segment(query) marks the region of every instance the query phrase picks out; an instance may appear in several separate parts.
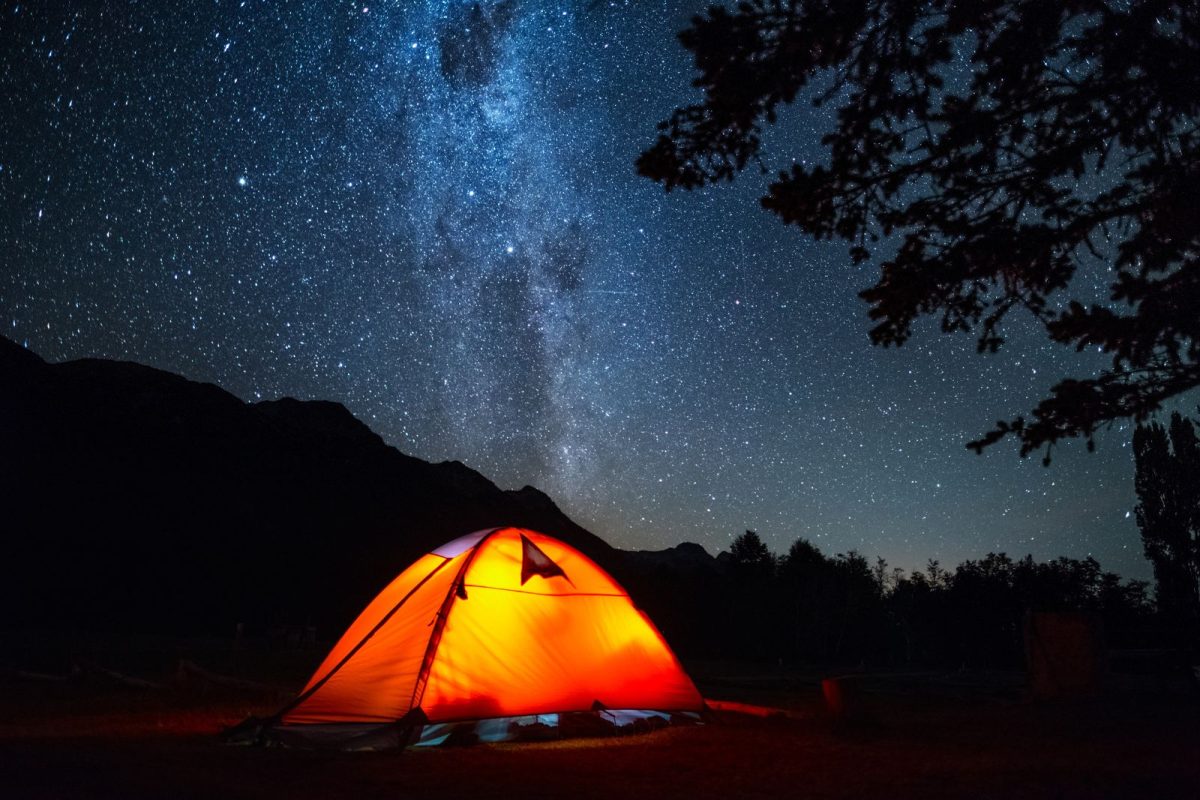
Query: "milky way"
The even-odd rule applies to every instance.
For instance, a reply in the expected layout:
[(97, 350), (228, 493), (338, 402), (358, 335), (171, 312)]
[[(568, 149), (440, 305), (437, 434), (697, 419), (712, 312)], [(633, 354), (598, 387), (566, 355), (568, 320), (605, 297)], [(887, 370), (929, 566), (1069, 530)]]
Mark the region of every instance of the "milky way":
[[(195, 4), (7, 4), (0, 14), (0, 312), (5, 334), (52, 359), (97, 356), (138, 360), (221, 385), (248, 400), (288, 395), (339, 400), (399, 448), (425, 459), (460, 459), (507, 487), (539, 485), (581, 522), (620, 546), (660, 547), (691, 539), (716, 551), (743, 529), (756, 528), (777, 551), (804, 535), (830, 553), (854, 549), (912, 568), (931, 556), (949, 562), (995, 550), (1045, 557), (1094, 554), (1109, 568), (1142, 577), (1126, 428), (1104, 436), (1096, 455), (1064, 447), (1049, 470), (1001, 445), (979, 458), (962, 447), (996, 420), (1027, 410), (1055, 379), (1083, 363), (1018, 326), (1006, 353), (978, 358), (971, 342), (924, 330), (899, 351), (871, 348), (858, 291), (874, 273), (850, 267), (840, 246), (811, 242), (757, 208), (757, 175), (729, 187), (672, 197), (634, 174), (633, 161), (671, 108), (690, 99), (690, 63), (673, 38), (693, 8), (672, 5), (535, 2), (274, 3), (245, 1)], [(797, 108), (770, 142), (781, 155), (818, 159), (826, 113)]]

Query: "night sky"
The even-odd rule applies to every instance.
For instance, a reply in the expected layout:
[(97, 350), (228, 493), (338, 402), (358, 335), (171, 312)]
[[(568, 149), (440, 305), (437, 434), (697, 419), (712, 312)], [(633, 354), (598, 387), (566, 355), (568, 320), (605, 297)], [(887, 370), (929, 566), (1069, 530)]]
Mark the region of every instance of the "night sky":
[[(93, 356), (134, 360), (220, 385), (247, 401), (290, 396), (338, 400), (401, 450), (428, 460), (460, 459), (506, 488), (535, 484), (582, 524), (621, 547), (658, 548), (689, 540), (716, 552), (745, 528), (756, 529), (777, 553), (803, 535), (831, 554), (853, 549), (910, 569), (933, 557), (948, 565), (995, 550), (1041, 557), (1092, 555), (1128, 577), (1149, 577), (1136, 529), (1128, 426), (1101, 436), (1092, 456), (1077, 442), (1058, 449), (1048, 470), (1006, 441), (978, 457), (963, 447), (998, 420), (1028, 411), (1055, 380), (1092, 364), (1014, 318), (1009, 345), (997, 356), (976, 356), (971, 336), (945, 337), (930, 320), (898, 351), (871, 347), (861, 289), (874, 282), (874, 266), (852, 267), (842, 244), (815, 243), (758, 208), (763, 176), (750, 172), (729, 187), (670, 195), (635, 174), (633, 162), (674, 106), (693, 100), (689, 56), (675, 41), (693, 6), (528, 0), (475, 5), (454, 0), (350, 3), (154, 2), (3, 4), (0, 17), (0, 320), (5, 335), (54, 360)], [(792, 157), (819, 160), (829, 113), (796, 106), (767, 143), (781, 167)]]

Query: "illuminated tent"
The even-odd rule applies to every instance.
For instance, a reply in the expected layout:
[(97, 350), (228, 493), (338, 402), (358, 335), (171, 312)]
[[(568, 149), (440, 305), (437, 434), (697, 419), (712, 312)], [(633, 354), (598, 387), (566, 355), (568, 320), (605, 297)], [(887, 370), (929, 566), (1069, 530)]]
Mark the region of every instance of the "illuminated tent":
[(505, 528), (478, 531), (453, 541), (424, 556), (395, 578), (363, 611), (329, 653), (297, 698), (275, 717), (272, 731), (281, 741), (319, 742), (374, 749), (418, 740), (435, 741), (455, 723), (493, 719), (492, 731), (508, 732), (515, 724), (544, 725), (564, 713), (585, 712), (610, 715), (628, 711), (697, 712), (703, 708), (703, 699), (656, 628), (616, 581), (582, 553), (554, 538), (528, 530)]

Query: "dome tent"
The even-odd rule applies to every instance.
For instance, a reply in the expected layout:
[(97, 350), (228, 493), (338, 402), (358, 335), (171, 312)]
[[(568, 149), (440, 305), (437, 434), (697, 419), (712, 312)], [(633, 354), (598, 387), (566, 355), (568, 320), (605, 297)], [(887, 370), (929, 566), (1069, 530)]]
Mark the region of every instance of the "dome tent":
[(705, 703), (659, 632), (618, 583), (587, 557), (560, 540), (528, 530), (498, 527), (465, 535), (420, 558), (388, 585), (348, 628), (295, 699), (266, 724), (265, 736), (286, 743), (327, 744), (358, 749), (377, 749), (446, 737), (447, 725), (486, 720), (494, 722), (478, 728), (502, 740), (519, 727), (558, 723), (558, 715), (580, 712), (620, 717), (623, 712), (699, 712)]

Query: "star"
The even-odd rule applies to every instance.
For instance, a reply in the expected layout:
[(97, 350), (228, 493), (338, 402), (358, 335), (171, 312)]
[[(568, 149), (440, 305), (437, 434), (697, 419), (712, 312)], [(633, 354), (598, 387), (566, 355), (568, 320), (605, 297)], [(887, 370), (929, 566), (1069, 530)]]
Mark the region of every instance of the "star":
[[(1104, 567), (1134, 577), (1150, 576), (1138, 546), (1128, 429), (1106, 433), (1093, 457), (1065, 446), (1050, 471), (1001, 451), (977, 458), (962, 446), (992, 420), (1023, 410), (1053, 379), (1096, 353), (1068, 354), (1015, 330), (1008, 357), (976, 357), (965, 340), (918, 333), (904, 348), (875, 349), (858, 291), (874, 280), (873, 268), (851, 266), (842, 249), (783, 226), (753, 202), (764, 188), (749, 170), (730, 190), (665, 194), (635, 173), (632, 162), (674, 107), (689, 102), (693, 67), (674, 30), (692, 6), (632, 4), (618, 15), (541, 0), (480, 3), (350, 4), (334, 15), (312, 4), (133, 4), (114, 20), (57, 8), (10, 15), (12, 47), (0, 48), (0, 140), (6, 143), (0, 174), (0, 230), (0, 312), (8, 336), (52, 360), (96, 356), (144, 362), (219, 385), (245, 399), (291, 396), (337, 400), (404, 452), (430, 461), (463, 460), (505, 488), (536, 485), (579, 522), (620, 547), (659, 548), (695, 540), (714, 553), (753, 527), (782, 549), (802, 535), (832, 554), (853, 549), (913, 569), (932, 556), (949, 565), (996, 548), (1043, 558), (1096, 552)], [(820, 138), (835, 110), (797, 104), (781, 116), (773, 134), (796, 145), (783, 162), (824, 163)]]

